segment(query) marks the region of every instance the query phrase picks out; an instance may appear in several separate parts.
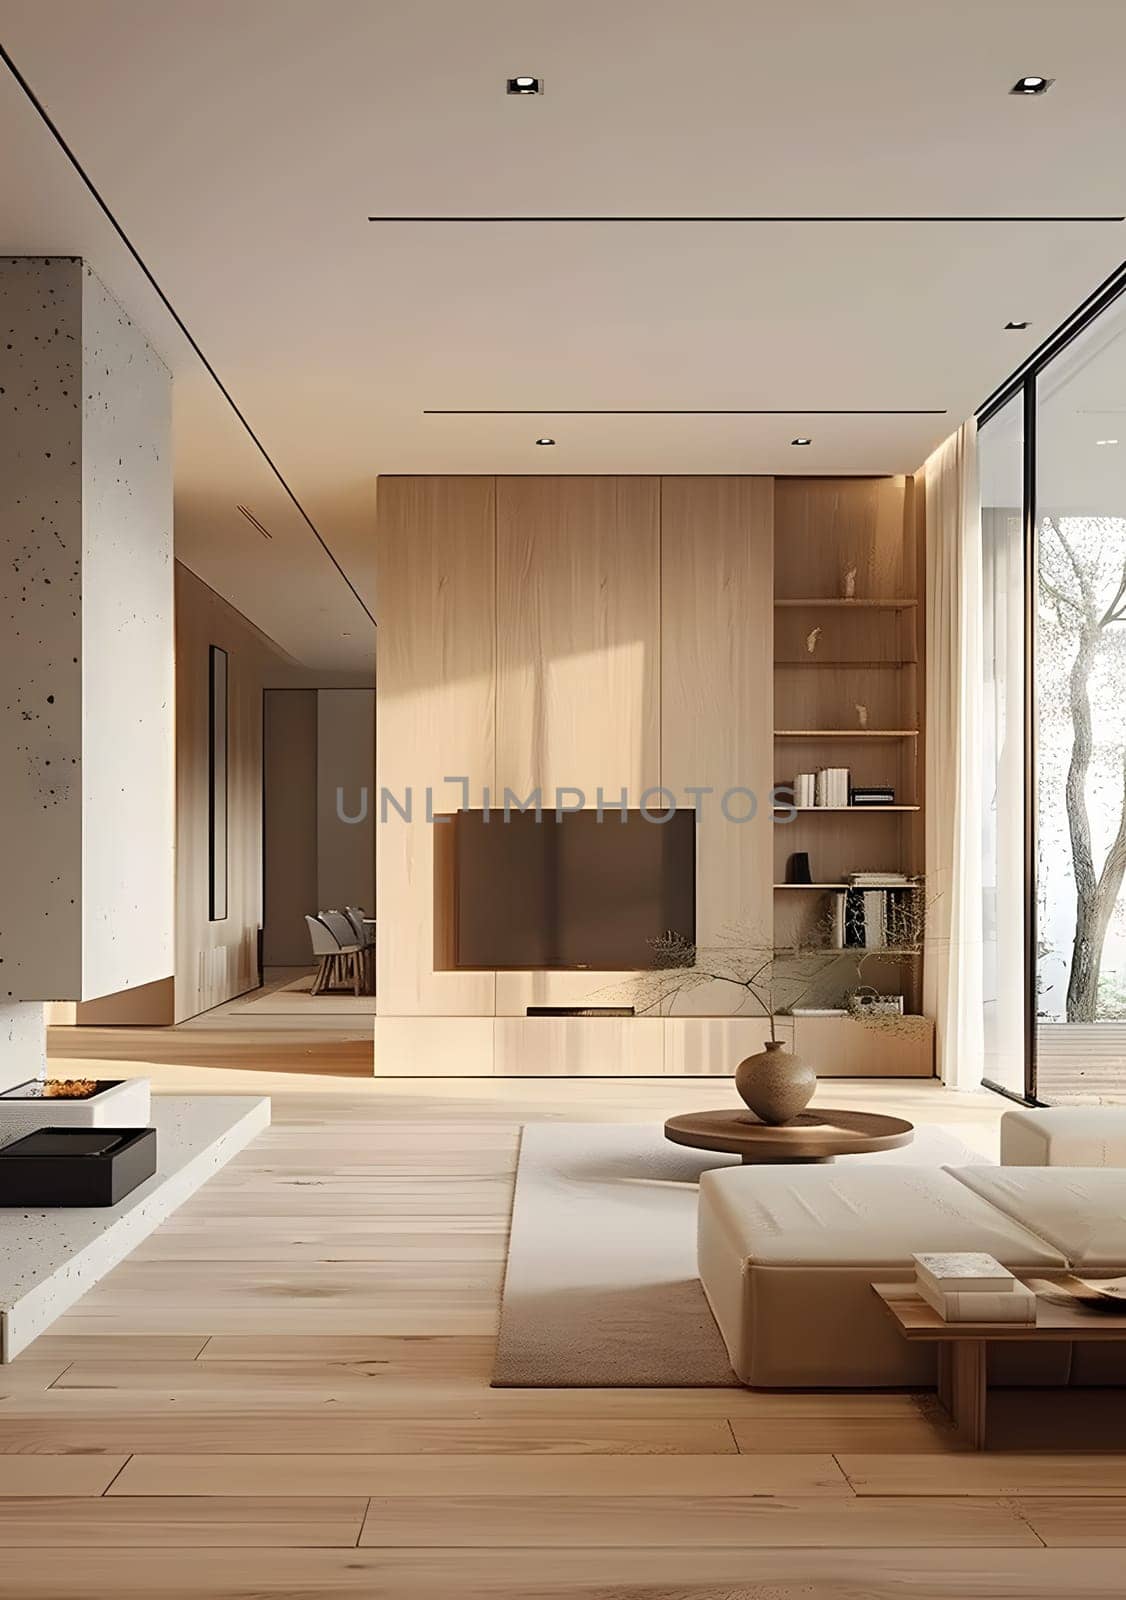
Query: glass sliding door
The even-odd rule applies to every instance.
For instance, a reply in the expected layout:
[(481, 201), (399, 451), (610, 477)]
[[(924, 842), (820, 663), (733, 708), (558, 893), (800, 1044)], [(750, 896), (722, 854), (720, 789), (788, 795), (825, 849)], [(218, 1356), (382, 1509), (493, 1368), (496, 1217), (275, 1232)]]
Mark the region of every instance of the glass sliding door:
[(1038, 1096), (1047, 1101), (1074, 1098), (1126, 1099), (1126, 301), (1120, 299), (1066, 346), (1037, 376), (1036, 447), (1037, 638), (1034, 667), (1037, 690), (1037, 1022)]
[(1026, 609), (1024, 393), (1020, 390), (980, 429), (979, 468), (982, 508), (983, 675), (982, 887), (984, 1075), (986, 1082), (1022, 1098), (1026, 1092), (1026, 892), (1025, 837), (1026, 756), (1025, 721), (1026, 681), (1025, 656)]

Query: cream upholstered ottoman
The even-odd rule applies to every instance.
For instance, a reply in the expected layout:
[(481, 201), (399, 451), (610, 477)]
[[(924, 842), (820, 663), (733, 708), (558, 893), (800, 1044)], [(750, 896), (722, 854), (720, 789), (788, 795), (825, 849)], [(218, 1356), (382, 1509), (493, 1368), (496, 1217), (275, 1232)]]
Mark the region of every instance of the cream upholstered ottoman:
[(1001, 1118), (1000, 1153), (1002, 1166), (1098, 1167), (1126, 1168), (1126, 1107), (1075, 1106), (1043, 1109), (1024, 1108), (1006, 1112)]
[[(856, 1165), (727, 1167), (705, 1172), (699, 1181), (698, 1260), (701, 1281), (738, 1378), (750, 1386), (809, 1388), (922, 1386), (935, 1382), (935, 1348), (903, 1340), (870, 1286), (875, 1282), (910, 1282), (914, 1279), (913, 1251), (986, 1251), (1016, 1272), (1064, 1271), (1069, 1263), (1060, 1249), (982, 1196), (957, 1175), (978, 1169)], [(1000, 1381), (1055, 1384), (1068, 1382), (1069, 1346), (1009, 1347)]]

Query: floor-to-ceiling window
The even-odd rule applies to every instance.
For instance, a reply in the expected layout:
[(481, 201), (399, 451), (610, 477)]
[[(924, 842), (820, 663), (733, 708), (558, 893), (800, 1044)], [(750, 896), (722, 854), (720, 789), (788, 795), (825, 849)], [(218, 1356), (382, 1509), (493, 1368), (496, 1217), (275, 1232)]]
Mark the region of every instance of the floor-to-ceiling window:
[(983, 821), (986, 1081), (1049, 1102), (1072, 1098), (1126, 1099), (1126, 296), (1118, 295), (1060, 340), (984, 418), (980, 431), (983, 561), (985, 795)]
[(1035, 662), (1037, 693), (1037, 1029), (1038, 1089), (1042, 1099), (1087, 1092), (1126, 1094), (1126, 541), (1126, 302), (1120, 300), (1044, 368), (1037, 381), (1036, 521), (1038, 554), (1038, 616)]

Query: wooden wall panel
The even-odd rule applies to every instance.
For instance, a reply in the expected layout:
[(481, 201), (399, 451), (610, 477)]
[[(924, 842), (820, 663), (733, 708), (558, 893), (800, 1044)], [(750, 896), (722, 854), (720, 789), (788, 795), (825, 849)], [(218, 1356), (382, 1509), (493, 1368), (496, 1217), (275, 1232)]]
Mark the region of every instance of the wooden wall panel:
[[(761, 1051), (770, 1034), (769, 1021), (761, 1015), (746, 1015), (722, 1017), (687, 1017), (674, 1015), (664, 1019), (666, 1075), (701, 1076), (723, 1076), (732, 1074), (744, 1057)], [(780, 1016), (776, 1021), (776, 1033), (789, 1049), (793, 1047), (794, 1019)]]
[(819, 1077), (931, 1077), (934, 1073), (934, 1027), (931, 1018), (914, 1017), (890, 1025), (844, 1017), (798, 1017), (795, 1022), (795, 1048), (813, 1066)]
[(495, 786), (495, 491), (493, 478), (380, 478), (377, 511), (377, 796), (387, 788), (405, 805), (406, 789), (412, 792), (412, 817), (408, 822), (389, 807), (386, 821), (377, 820), (378, 1007), (380, 1016), (492, 1016), (495, 1002), (495, 978), (491, 972), (434, 971), (434, 826), (425, 817), (425, 789), (433, 786), (435, 814), (452, 812), (462, 801), (459, 787), (445, 783), (446, 777), (463, 777), (469, 784), (469, 804), (480, 806), (482, 788)]
[(510, 786), (522, 796), (537, 785), (553, 795), (556, 786), (580, 787), (593, 805), (599, 785), (613, 799), (626, 787), (635, 805), (643, 790), (659, 783), (659, 533), (657, 480), (650, 478), (523, 478), (497, 480), (497, 786)]
[(499, 1076), (586, 1076), (603, 1077), (630, 1076), (653, 1077), (664, 1073), (664, 1023), (660, 1017), (632, 1019), (602, 1018), (553, 1018), (510, 1016), (496, 1018), (494, 1038), (494, 1073)]
[[(176, 565), (176, 620), (177, 824), (175, 1017), (180, 1022), (257, 986), (257, 948), (262, 906), (262, 687), (264, 675), (284, 659), (251, 623), (183, 566)], [(224, 920), (209, 920), (208, 822), (209, 648), (215, 644), (227, 651), (229, 660), (228, 707), (228, 914)]]
[[(509, 786), (521, 799), (538, 786), (547, 805), (554, 805), (557, 787), (579, 788), (592, 808), (600, 786), (609, 802), (619, 801), (623, 788), (632, 807), (660, 780), (660, 628), (659, 487), (656, 479), (599, 477), (497, 479), (497, 795)], [(604, 991), (622, 983), (629, 974), (566, 972), (504, 973), (497, 976), (497, 1015), (523, 1016), (528, 1005), (607, 1004)], [(618, 826), (610, 812), (606, 826)]]
[[(773, 480), (766, 477), (671, 477), (662, 480), (662, 655), (662, 782), (681, 795), (689, 785), (715, 790), (700, 800), (697, 865), (697, 942), (703, 947), (733, 928), (759, 946), (771, 944), (772, 823), (771, 812), (773, 711), (771, 690), (773, 653)], [(742, 993), (730, 986), (715, 983), (677, 999), (677, 1012), (727, 1014), (737, 1009)], [(758, 809), (751, 822), (728, 822), (721, 809), (722, 794), (736, 786), (753, 791)], [(731, 815), (744, 816), (751, 802), (743, 795), (730, 802)]]

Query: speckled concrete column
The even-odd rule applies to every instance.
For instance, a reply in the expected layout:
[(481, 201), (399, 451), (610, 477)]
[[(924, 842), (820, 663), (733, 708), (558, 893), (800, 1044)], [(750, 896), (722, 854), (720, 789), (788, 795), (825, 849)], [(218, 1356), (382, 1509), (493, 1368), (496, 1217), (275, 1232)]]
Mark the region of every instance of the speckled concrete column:
[(15, 1002), (88, 999), (166, 977), (172, 970), (173, 734), (170, 377), (146, 340), (83, 262), (72, 258), (0, 258), (0, 1008), (0, 1052), (25, 1048), (32, 1025)]
[(41, 1075), (46, 1070), (46, 1043), (45, 1011), (42, 1003), (0, 1004), (0, 1093)]

